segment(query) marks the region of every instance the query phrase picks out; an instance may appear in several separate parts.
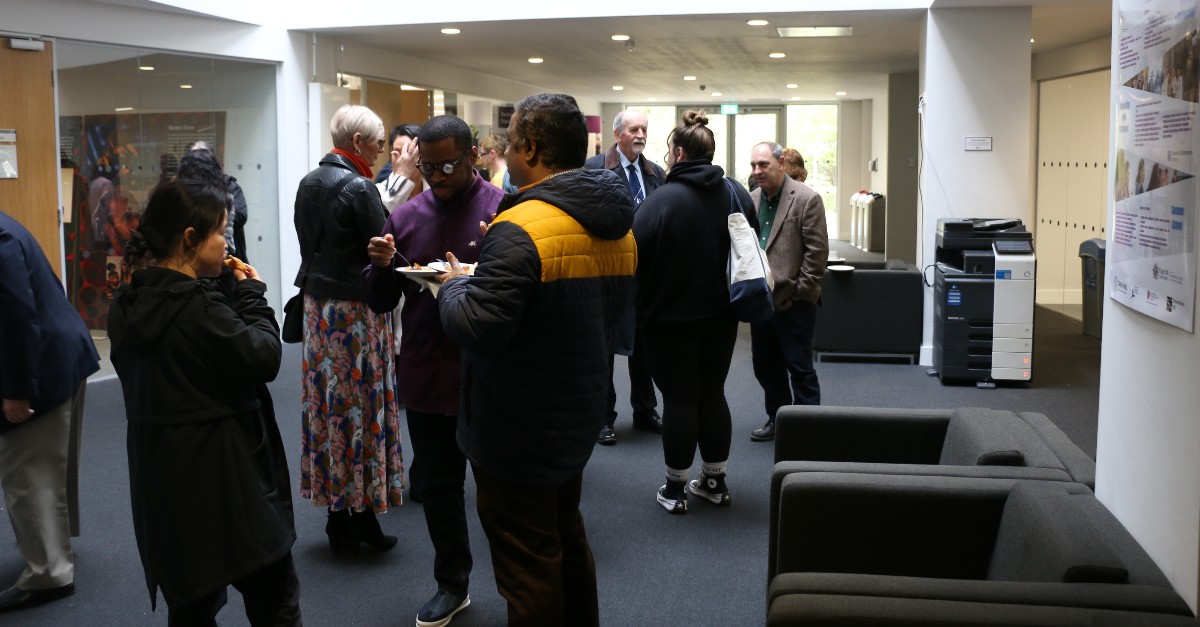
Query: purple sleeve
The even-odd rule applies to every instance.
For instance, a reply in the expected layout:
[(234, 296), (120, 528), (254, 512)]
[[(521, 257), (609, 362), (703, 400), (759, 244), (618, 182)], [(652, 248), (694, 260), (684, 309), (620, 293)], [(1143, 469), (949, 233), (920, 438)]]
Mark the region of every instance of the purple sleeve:
[[(366, 298), (366, 302), (372, 311), (381, 314), (393, 311), (398, 304), (401, 297), (404, 283), (409, 281), (394, 270), (398, 262), (393, 258), (391, 265), (386, 268), (380, 268), (370, 263), (362, 270), (363, 282), (363, 288)], [(387, 221), (381, 235), (391, 233), (393, 237), (397, 237), (396, 212)]]

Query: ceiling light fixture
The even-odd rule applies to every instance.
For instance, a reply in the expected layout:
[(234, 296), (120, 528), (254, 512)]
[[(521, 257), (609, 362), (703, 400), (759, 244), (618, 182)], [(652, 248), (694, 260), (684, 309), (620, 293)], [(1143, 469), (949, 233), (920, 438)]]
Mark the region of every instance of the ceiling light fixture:
[(759, 27), (768, 25), (770, 21), (763, 19), (751, 19), (746, 22), (747, 25), (755, 27)]
[(786, 54), (782, 52), (772, 52), (767, 56), (774, 59), (778, 59), (785, 58)]
[(134, 108), (132, 107), (118, 107), (114, 109), (114, 111), (119, 112), (125, 112), (134, 110)]
[(656, 102), (657, 100), (657, 98), (653, 97), (649, 97), (648, 99), (647, 97), (647, 102)]
[(1033, 38), (1031, 38), (1030, 41), (1030, 43), (1035, 43), (1035, 39)]
[(193, 86), (190, 84), (181, 84), (179, 87), (182, 89), (191, 89)]
[(144, 71), (154, 71), (156, 67), (152, 66), (147, 66), (139, 66), (139, 70)]
[(627, 41), (631, 39), (630, 35), (619, 34), (615, 34), (610, 37), (614, 41)]
[(846, 96), (846, 92), (844, 91), (837, 91), (836, 93), (835, 91), (835, 96)]
[(687, 75), (682, 77), (684, 81), (693, 81), (697, 80), (697, 77), (693, 75)]
[(848, 37), (852, 35), (853, 27), (845, 26), (834, 26), (830, 27), (779, 27), (776, 29), (779, 36), (785, 38), (808, 37)]
[(528, 59), (528, 62), (532, 64), (540, 64), (544, 62), (544, 59), (539, 57), (532, 57)]
[(722, 96), (722, 92), (712, 92), (711, 95), (713, 97), (720, 97)]
[(798, 96), (794, 96), (789, 99), (793, 101), (798, 101), (802, 98)]
[(786, 88), (790, 89), (794, 89), (798, 88), (798, 84), (792, 83), (788, 83), (790, 84), (786, 84)]
[(612, 91), (620, 91), (624, 90), (624, 87), (620, 85), (616, 85), (612, 86)]
[(440, 32), (446, 35), (457, 35), (461, 33), (461, 29), (457, 28), (443, 28)]

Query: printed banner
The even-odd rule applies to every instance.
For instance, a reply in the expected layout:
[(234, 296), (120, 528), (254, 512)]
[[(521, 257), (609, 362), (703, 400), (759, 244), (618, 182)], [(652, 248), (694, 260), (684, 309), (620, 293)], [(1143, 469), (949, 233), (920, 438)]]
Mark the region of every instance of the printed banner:
[(1200, 19), (1192, 0), (1118, 0), (1119, 22), (1115, 136), (1116, 148), (1113, 184), (1114, 212), (1111, 239), (1106, 255), (1109, 295), (1120, 304), (1180, 328), (1193, 331), (1196, 285), (1197, 139), (1197, 103), (1200, 98)]

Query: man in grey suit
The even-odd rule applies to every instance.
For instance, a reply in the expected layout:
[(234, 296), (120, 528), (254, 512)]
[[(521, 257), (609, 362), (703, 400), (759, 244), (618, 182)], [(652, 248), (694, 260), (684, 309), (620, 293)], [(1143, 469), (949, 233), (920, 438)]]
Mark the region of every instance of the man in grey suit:
[(826, 268), (828, 253), (828, 239), (825, 212), (821, 195), (805, 184), (786, 176), (781, 161), (783, 149), (778, 143), (764, 142), (752, 148), (751, 164), (758, 187), (751, 194), (760, 224), (760, 243), (766, 252), (775, 283), (774, 292), (775, 314), (770, 321), (751, 324), (752, 358), (755, 376), (764, 389), (767, 423), (750, 434), (753, 441), (774, 440), (776, 411), (785, 404), (820, 405), (820, 388), (812, 357), (812, 344), (816, 310), (821, 294), (821, 280)]
[[(656, 409), (657, 404), (647, 353), (636, 329), (632, 298), (627, 313), (623, 318), (609, 356), (610, 381), (606, 419), (597, 441), (605, 445), (615, 444), (616, 394), (612, 379), (615, 354), (627, 355), (631, 389), (630, 402), (633, 409), (633, 426), (661, 434), (661, 418)], [(608, 169), (613, 171), (627, 184), (635, 209), (652, 192), (664, 183), (665, 174), (661, 167), (641, 156), (645, 146), (648, 122), (645, 114), (639, 111), (626, 109), (616, 115), (613, 122), (613, 131), (617, 142), (606, 152), (587, 159), (584, 167), (590, 169)]]

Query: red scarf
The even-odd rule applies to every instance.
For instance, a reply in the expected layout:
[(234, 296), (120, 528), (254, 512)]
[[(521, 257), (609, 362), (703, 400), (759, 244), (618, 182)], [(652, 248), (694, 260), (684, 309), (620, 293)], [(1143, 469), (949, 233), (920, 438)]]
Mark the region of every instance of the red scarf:
[(360, 155), (356, 155), (339, 148), (334, 148), (331, 153), (340, 155), (348, 159), (356, 168), (359, 174), (369, 179), (373, 179), (374, 175), (370, 165)]

